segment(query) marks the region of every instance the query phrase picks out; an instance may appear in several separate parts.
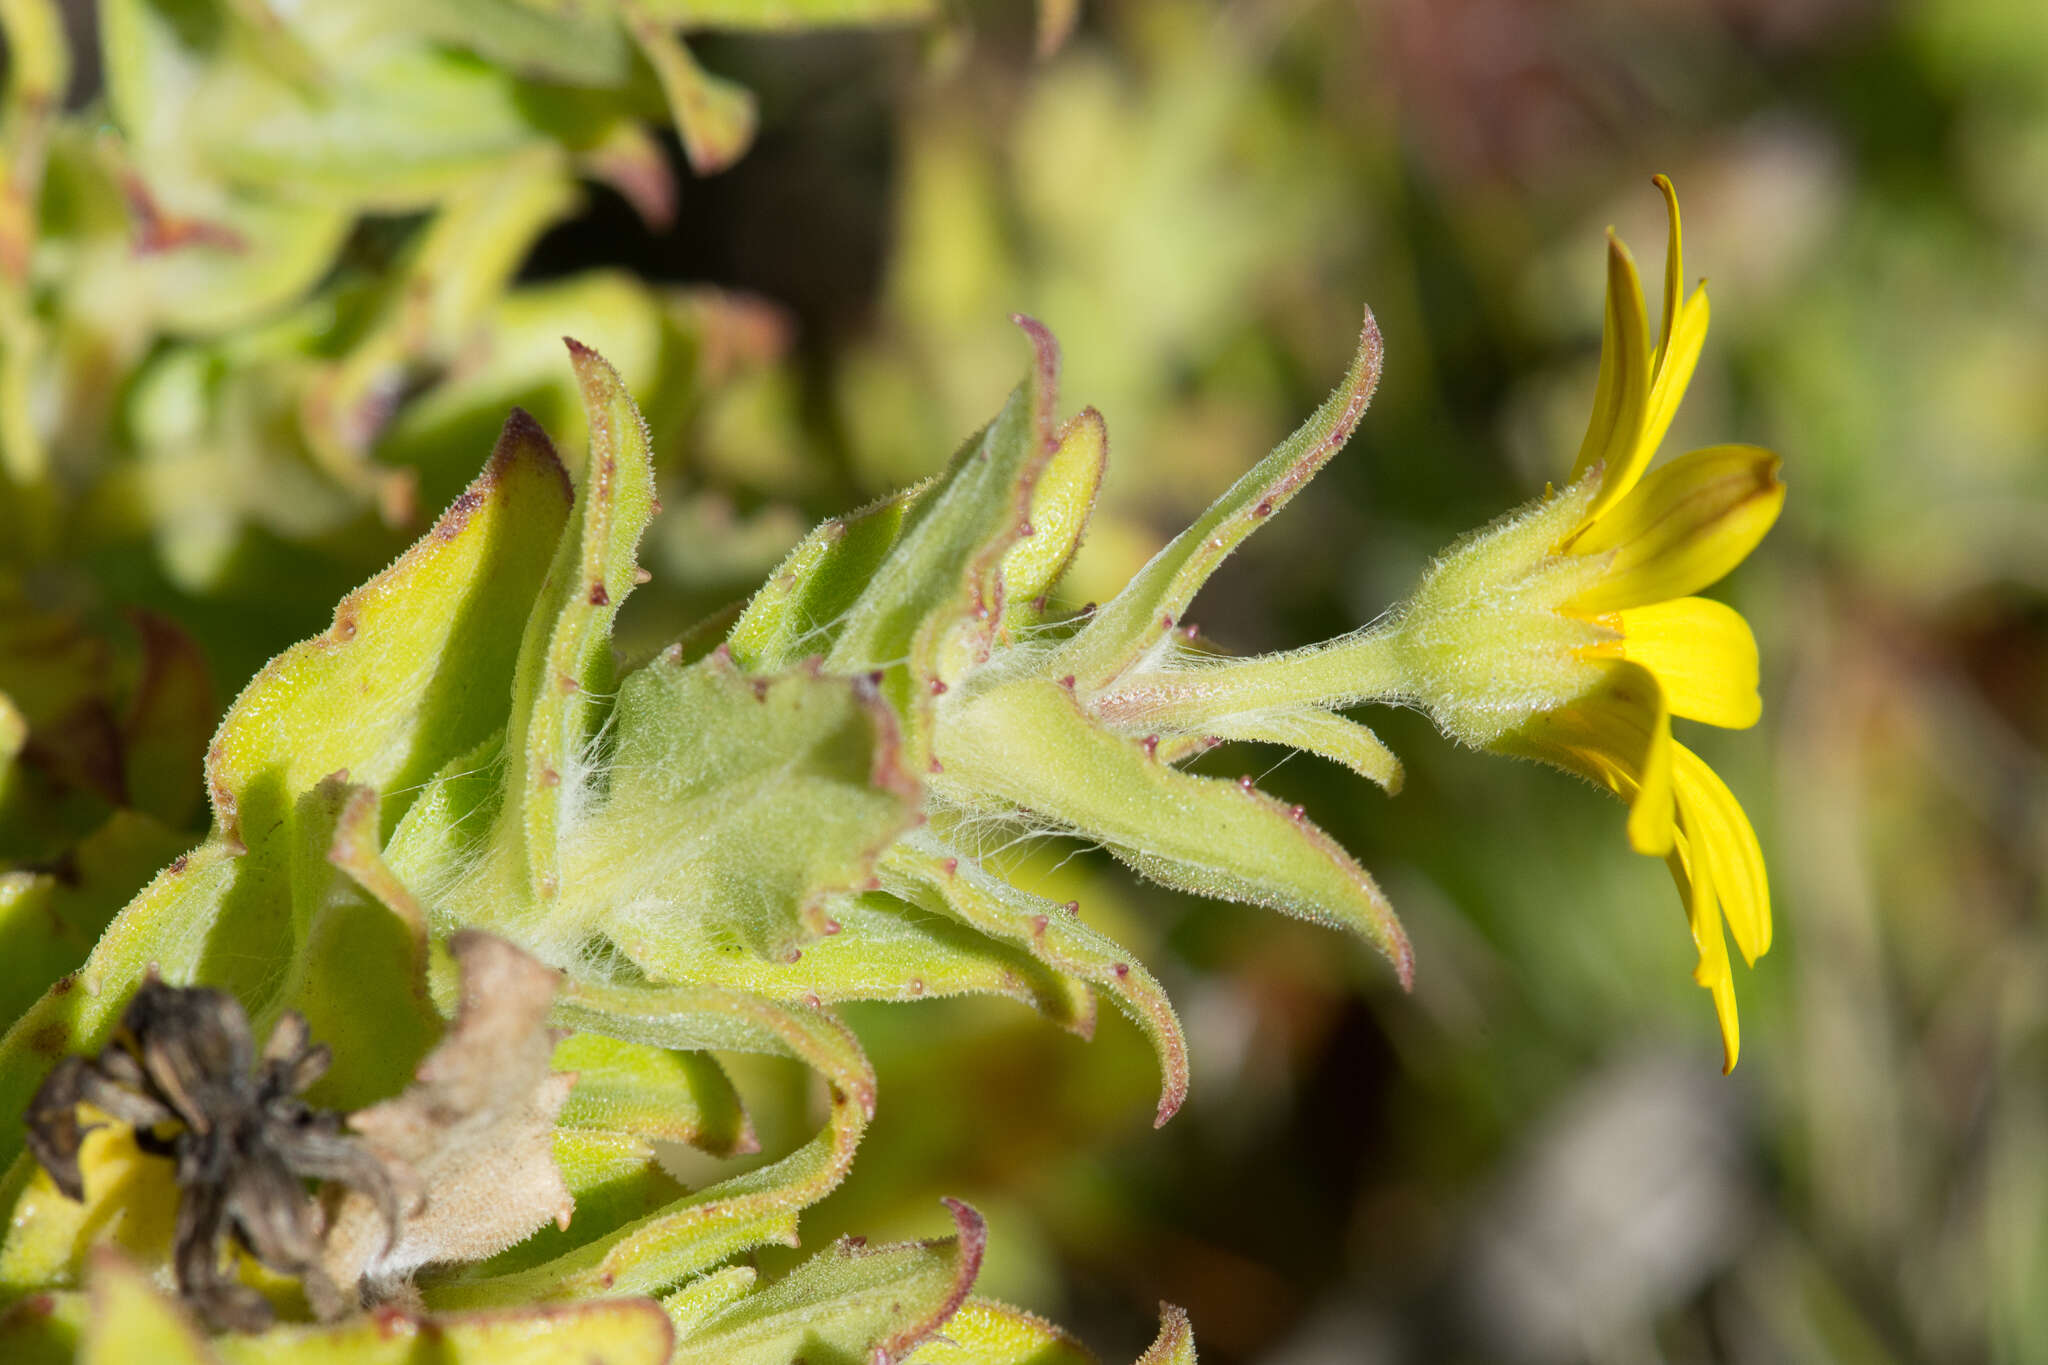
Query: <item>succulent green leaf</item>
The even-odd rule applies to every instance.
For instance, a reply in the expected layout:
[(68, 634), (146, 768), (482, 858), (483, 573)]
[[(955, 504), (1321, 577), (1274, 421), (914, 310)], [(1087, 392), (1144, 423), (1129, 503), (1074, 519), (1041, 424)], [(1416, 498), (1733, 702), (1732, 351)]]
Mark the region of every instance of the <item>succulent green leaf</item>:
[(947, 707), (939, 754), (945, 773), (933, 781), (936, 792), (971, 809), (1030, 813), (1064, 830), (1100, 840), (1119, 858), (1163, 885), (1219, 898), (1257, 904), (1359, 933), (1388, 956), (1405, 985), (1412, 975), (1412, 953), (1389, 903), (1369, 874), (1302, 813), (1249, 786), (1186, 774), (1159, 760), (1145, 745), (1104, 730), (1084, 709), (1070, 687), (1028, 677), (989, 686)]
[(871, 1246), (844, 1239), (772, 1285), (741, 1300), (701, 1324), (679, 1342), (673, 1365), (783, 1365), (796, 1358), (897, 1363), (940, 1329), (965, 1300), (978, 1272), (986, 1240), (986, 1225), (967, 1204), (945, 1200), (956, 1221), (956, 1236), (937, 1242)]
[(425, 1315), (387, 1310), (357, 1316), (334, 1326), (277, 1326), (261, 1334), (224, 1336), (212, 1343), (222, 1365), (423, 1365), (552, 1365), (564, 1361), (602, 1361), (606, 1365), (664, 1365), (673, 1346), (673, 1329), (658, 1304), (646, 1299), (608, 1298), (584, 1303), (557, 1304), (473, 1314)]
[(730, 1080), (714, 1058), (702, 1053), (673, 1051), (580, 1032), (558, 1043), (551, 1063), (555, 1070), (575, 1073), (577, 1081), (557, 1122), (563, 1127), (617, 1130), (645, 1138), (687, 1143), (719, 1157), (757, 1150), (755, 1135)]
[(1177, 1306), (1161, 1302), (1161, 1325), (1159, 1335), (1137, 1363), (1137, 1365), (1196, 1365), (1197, 1358), (1190, 1321), (1186, 1312)]
[(543, 906), (559, 895), (564, 795), (580, 791), (585, 744), (614, 678), (609, 633), (618, 609), (637, 581), (636, 547), (652, 514), (654, 491), (650, 443), (646, 426), (618, 374), (597, 354), (573, 340), (567, 342), (590, 423), (591, 445), (581, 485), (579, 514), (565, 533), (526, 626), (514, 675), (507, 753), (505, 820), (516, 836), (525, 872), (523, 892)]
[(635, 41), (660, 81), (691, 167), (699, 175), (711, 175), (728, 168), (745, 153), (755, 134), (759, 115), (753, 95), (745, 88), (705, 71), (667, 25), (636, 0), (615, 0)]
[[(562, 896), (545, 921), (523, 929), (546, 937), (557, 957), (574, 945), (558, 940), (600, 933), (651, 977), (691, 981), (720, 950), (740, 947), (772, 960), (787, 960), (808, 937), (831, 932), (827, 898), (865, 885), (879, 853), (917, 817), (920, 790), (901, 766), (896, 721), (868, 682), (801, 669), (772, 678), (743, 676), (720, 651), (685, 666), (666, 654), (624, 680), (616, 709), (609, 791), (580, 815), (564, 846)], [(488, 915), (488, 905), (463, 903), (465, 914)], [(489, 896), (489, 890), (472, 884), (467, 895)]]
[(913, 507), (933, 487), (934, 479), (879, 500), (856, 512), (823, 523), (798, 544), (752, 598), (726, 638), (735, 663), (750, 671), (774, 671), (791, 667), (805, 657), (825, 652), (836, 638), (839, 625), (896, 544)]
[(79, 1365), (131, 1365), (138, 1361), (159, 1362), (163, 1365), (222, 1365), (193, 1324), (175, 1304), (157, 1292), (145, 1276), (113, 1253), (103, 1252), (94, 1257), (88, 1288), (89, 1309), (78, 1355)]
[(0, 1017), (11, 1022), (66, 973), (76, 970), (85, 960), (94, 943), (139, 883), (181, 851), (187, 840), (148, 817), (131, 812), (118, 812), (71, 850), (68, 876), (22, 870), (0, 873)]
[(1028, 518), (1032, 533), (1014, 544), (1004, 555), (1002, 570), (1013, 623), (1043, 614), (1035, 602), (1057, 584), (1078, 551), (1106, 469), (1108, 448), (1106, 427), (1100, 412), (1089, 406), (1068, 421), (1058, 432), (1054, 453), (1033, 489)]
[(1206, 721), (1206, 733), (1218, 739), (1269, 743), (1318, 754), (1378, 784), (1390, 794), (1398, 794), (1405, 776), (1399, 759), (1368, 727), (1321, 708), (1305, 707), (1216, 717)]
[(987, 871), (977, 860), (962, 857), (922, 829), (901, 839), (882, 860), (883, 884), (906, 901), (951, 915), (997, 940), (1015, 944), (1065, 976), (1100, 988), (1149, 1038), (1159, 1059), (1163, 1085), (1154, 1124), (1162, 1125), (1179, 1109), (1188, 1089), (1188, 1056), (1185, 1036), (1165, 991), (1135, 956), (1079, 919), (1074, 906), (1064, 907), (1024, 891)]
[(1069, 1334), (1031, 1313), (979, 1297), (969, 1297), (945, 1323), (942, 1332), (920, 1345), (908, 1358), (909, 1365), (1098, 1365), (1097, 1358)]
[[(225, 837), (256, 846), (282, 818), (291, 801), (337, 769), (380, 791), (402, 792), (425, 781), (454, 756), (472, 748), (502, 722), (504, 679), (511, 675), (528, 609), (548, 570), (540, 547), (552, 546), (565, 522), (571, 495), (566, 477), (543, 433), (524, 414), (513, 414), (483, 474), (394, 565), (342, 599), (330, 630), (285, 652), (259, 672), (231, 707), (209, 751), (208, 780), (218, 827)], [(403, 799), (394, 797), (383, 818), (394, 824)]]
[(970, 667), (987, 660), (1000, 630), (1008, 597), (1001, 570), (1005, 554), (1029, 533), (1034, 488), (1056, 449), (1051, 415), (1056, 401), (1059, 350), (1044, 326), (1020, 315), (1015, 319), (1034, 346), (1035, 362), (993, 423), (962, 447), (936, 485), (913, 505), (895, 545), (848, 612), (825, 662), (836, 671), (885, 670), (885, 694), (905, 717), (914, 758), (924, 759), (929, 743), (925, 718), (933, 699)]
[(1047, 666), (1050, 676), (1073, 675), (1084, 695), (1104, 687), (1161, 643), (1182, 617), (1197, 592), (1235, 547), (1289, 501), (1344, 444), (1368, 407), (1381, 373), (1383, 346), (1377, 324), (1368, 310), (1357, 353), (1339, 388), (1291, 436), (1250, 470), (1189, 527), (1163, 549), (1057, 653)]
[(660, 20), (692, 29), (783, 30), (849, 25), (873, 25), (920, 22), (934, 17), (939, 8), (937, 0), (640, 0), (645, 11)]
[(753, 1266), (741, 1264), (710, 1272), (666, 1296), (660, 1301), (675, 1327), (678, 1339), (686, 1339), (704, 1322), (753, 1291), (760, 1274)]

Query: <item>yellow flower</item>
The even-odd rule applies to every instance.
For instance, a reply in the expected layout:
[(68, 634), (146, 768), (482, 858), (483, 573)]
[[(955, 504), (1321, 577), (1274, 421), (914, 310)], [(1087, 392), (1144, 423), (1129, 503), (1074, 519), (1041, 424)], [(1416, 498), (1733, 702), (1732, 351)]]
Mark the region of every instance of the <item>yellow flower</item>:
[(1547, 556), (1571, 591), (1553, 610), (1591, 629), (1571, 653), (1597, 669), (1584, 689), (1559, 704), (1540, 709), (1489, 742), (1498, 750), (1542, 760), (1605, 785), (1630, 805), (1627, 834), (1636, 851), (1665, 858), (1682, 893), (1699, 958), (1694, 979), (1711, 992), (1724, 1041), (1725, 1067), (1732, 1070), (1739, 1052), (1739, 1027), (1724, 925), (1751, 964), (1771, 946), (1771, 921), (1765, 868), (1755, 835), (1736, 798), (1704, 762), (1670, 736), (1672, 716), (1740, 730), (1759, 719), (1757, 646), (1746, 621), (1730, 607), (1695, 595), (1744, 559), (1775, 521), (1785, 496), (1776, 455), (1754, 446), (1726, 445), (1693, 451), (1645, 474), (1695, 367), (1708, 325), (1705, 289), (1683, 296), (1679, 207), (1668, 179), (1656, 177), (1671, 217), (1661, 334), (1652, 348), (1638, 274), (1626, 249), (1610, 234), (1603, 353), (1593, 412), (1561, 510), (1583, 503)]

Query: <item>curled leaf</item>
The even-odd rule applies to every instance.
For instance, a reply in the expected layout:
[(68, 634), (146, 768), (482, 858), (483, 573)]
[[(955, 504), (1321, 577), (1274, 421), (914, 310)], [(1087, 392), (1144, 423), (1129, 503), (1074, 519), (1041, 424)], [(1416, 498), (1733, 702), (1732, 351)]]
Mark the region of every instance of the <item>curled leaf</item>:
[(553, 1127), (575, 1078), (550, 1069), (554, 1040), (545, 1024), (558, 976), (506, 941), (476, 931), (463, 931), (449, 942), (462, 973), (462, 1001), (449, 1037), (420, 1065), (415, 1085), (396, 1098), (353, 1115), (352, 1125), (376, 1156), (409, 1179), (418, 1202), (399, 1238), (388, 1246), (374, 1204), (352, 1193), (342, 1200), (331, 1223), (322, 1261), (336, 1285), (366, 1285), (375, 1294), (383, 1294), (424, 1265), (480, 1259), (521, 1240), (550, 1218), (565, 1227), (574, 1206), (553, 1154)]

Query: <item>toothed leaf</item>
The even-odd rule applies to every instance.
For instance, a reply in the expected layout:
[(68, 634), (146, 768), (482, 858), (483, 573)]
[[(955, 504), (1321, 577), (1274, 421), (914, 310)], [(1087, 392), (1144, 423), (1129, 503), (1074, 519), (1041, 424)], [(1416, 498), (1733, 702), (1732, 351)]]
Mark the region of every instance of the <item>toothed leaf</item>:
[(948, 1199), (958, 1229), (955, 1237), (934, 1242), (868, 1246), (844, 1240), (803, 1264), (781, 1280), (737, 1302), (699, 1325), (678, 1343), (673, 1365), (780, 1365), (806, 1354), (881, 1363), (901, 1361), (919, 1344), (935, 1335), (966, 1298), (978, 1270), (986, 1241), (986, 1224), (969, 1206)]
[(1410, 949), (1392, 910), (1371, 876), (1299, 812), (1238, 784), (1179, 772), (1137, 743), (1109, 732), (1086, 714), (1071, 689), (1054, 682), (1028, 678), (990, 687), (947, 708), (940, 755), (945, 771), (935, 790), (973, 809), (1020, 810), (1106, 844), (1111, 852), (1157, 882), (1204, 895), (1266, 906), (1356, 932), (1386, 953), (1405, 983), (1411, 974)]
[(908, 901), (947, 913), (997, 940), (1013, 943), (1065, 976), (1101, 989), (1149, 1037), (1159, 1061), (1162, 1089), (1155, 1120), (1161, 1125), (1179, 1109), (1188, 1089), (1187, 1045), (1178, 1018), (1160, 985), (1134, 955), (1086, 924), (1067, 908), (1023, 891), (989, 872), (976, 860), (960, 857), (921, 830), (903, 838), (882, 863), (885, 884)]
[(590, 423), (591, 443), (579, 489), (577, 514), (564, 534), (524, 632), (513, 677), (503, 825), (518, 840), (526, 895), (543, 906), (553, 901), (561, 887), (562, 798), (579, 787), (581, 754), (597, 713), (598, 697), (611, 692), (614, 673), (610, 647), (611, 622), (636, 581), (636, 547), (652, 514), (654, 491), (649, 437), (644, 421), (615, 371), (595, 353), (571, 340), (568, 346)]
[(1049, 676), (1074, 675), (1085, 693), (1107, 684), (1161, 641), (1182, 618), (1197, 592), (1235, 547), (1289, 501), (1345, 443), (1371, 400), (1381, 374), (1382, 344), (1377, 325), (1368, 312), (1357, 353), (1341, 384), (1315, 413), (1160, 552), (1058, 652), (1048, 667)]

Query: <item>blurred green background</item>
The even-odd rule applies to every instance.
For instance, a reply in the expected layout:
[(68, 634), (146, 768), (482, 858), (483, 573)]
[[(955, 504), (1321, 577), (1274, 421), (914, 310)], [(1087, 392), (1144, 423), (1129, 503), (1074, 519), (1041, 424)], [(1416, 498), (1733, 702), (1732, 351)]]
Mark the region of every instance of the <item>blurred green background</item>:
[[(812, 34), (712, 33), (692, 48), (760, 98), (759, 140), (730, 171), (693, 176), (672, 131), (626, 148), (604, 109), (531, 114), (536, 172), (513, 136), (449, 186), (269, 183), (314, 263), (216, 318), (158, 281), (68, 315), (48, 302), (63, 270), (100, 271), (80, 169), (25, 297), (0, 308), (0, 422), (42, 424), (8, 448), (0, 684), (23, 717), (3, 842), (81, 936), (203, 823), (193, 740), (152, 755), (140, 737), (201, 733), (265, 656), (323, 626), (335, 596), (387, 560), (475, 470), (512, 401), (578, 445), (555, 336), (568, 329), (617, 361), (656, 424), (665, 497), (624, 635), (644, 649), (747, 590), (808, 523), (929, 472), (1000, 404), (1027, 354), (1006, 314), (1032, 312), (1064, 345), (1063, 405), (1101, 408), (1112, 440), (1106, 501), (1067, 593), (1099, 598), (1314, 406), (1343, 369), (1366, 302), (1386, 332), (1387, 374), (1358, 437), (1274, 531), (1253, 540), (1197, 607), (1203, 633), (1238, 651), (1298, 645), (1363, 623), (1403, 596), (1432, 552), (1566, 472), (1592, 397), (1605, 227), (1615, 225), (1654, 280), (1664, 232), (1652, 172), (1678, 184), (1691, 273), (1710, 279), (1715, 326), (1667, 450), (1738, 439), (1781, 451), (1790, 493), (1779, 529), (1718, 594), (1750, 616), (1764, 651), (1765, 720), (1753, 733), (1684, 733), (1725, 776), (1756, 822), (1775, 885), (1776, 948), (1738, 981), (1746, 1046), (1729, 1079), (1665, 870), (1626, 851), (1617, 804), (1556, 774), (1450, 748), (1416, 715), (1368, 716), (1409, 767), (1397, 799), (1309, 758), (1230, 748), (1202, 761), (1305, 803), (1386, 885), (1418, 949), (1412, 996), (1365, 949), (1308, 926), (1138, 887), (1100, 858), (1056, 847), (1009, 854), (1139, 949), (1181, 1007), (1193, 1045), (1191, 1103), (1155, 1134), (1149, 1052), (1113, 1015), (1087, 1045), (1000, 1001), (849, 1010), (881, 1073), (881, 1110), (847, 1186), (805, 1219), (806, 1240), (945, 1232), (941, 1193), (975, 1202), (993, 1226), (982, 1290), (1061, 1320), (1112, 1360), (1143, 1348), (1162, 1297), (1190, 1307), (1205, 1362), (2048, 1361), (2048, 8), (2029, 0), (1235, 0), (1091, 0), (1062, 50), (1040, 60), (1025, 4), (960, 4), (934, 24)], [(799, 1076), (768, 1065), (745, 1077), (770, 1152), (810, 1126)], [(507, 186), (482, 253), (457, 232), (486, 171)], [(68, 80), (74, 107), (97, 95), (90, 62)], [(619, 120), (660, 106), (624, 82)], [(89, 50), (92, 6), (65, 10)]]

